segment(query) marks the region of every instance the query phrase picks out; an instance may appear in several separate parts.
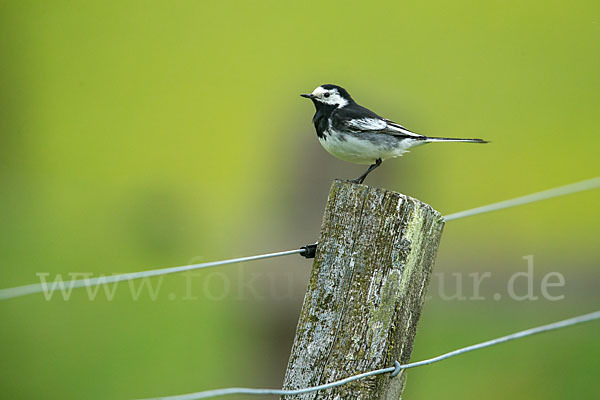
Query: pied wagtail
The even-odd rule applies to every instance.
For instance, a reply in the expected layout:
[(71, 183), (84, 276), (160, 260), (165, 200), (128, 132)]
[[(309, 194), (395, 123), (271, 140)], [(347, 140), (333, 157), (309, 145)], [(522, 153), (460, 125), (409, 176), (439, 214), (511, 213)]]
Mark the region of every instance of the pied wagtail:
[(380, 165), (383, 160), (400, 156), (406, 152), (412, 147), (432, 142), (455, 142), (488, 143), (481, 139), (468, 139), (429, 137), (415, 133), (392, 121), (379, 116), (370, 110), (357, 104), (346, 90), (340, 86), (329, 84), (325, 84), (318, 87), (310, 94), (301, 94), (301, 96), (312, 100), (316, 109), (313, 121), (319, 141), (324, 148), (332, 155), (346, 161), (362, 164), (371, 164), (365, 173), (350, 182), (362, 184), (368, 174)]

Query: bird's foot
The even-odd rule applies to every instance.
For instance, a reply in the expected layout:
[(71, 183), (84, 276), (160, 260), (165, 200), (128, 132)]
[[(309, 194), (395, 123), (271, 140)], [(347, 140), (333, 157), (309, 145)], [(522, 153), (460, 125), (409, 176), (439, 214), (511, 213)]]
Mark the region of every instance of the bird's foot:
[(362, 184), (364, 182), (364, 178), (359, 178), (361, 177), (355, 179), (351, 179), (347, 180), (347, 182), (357, 184)]

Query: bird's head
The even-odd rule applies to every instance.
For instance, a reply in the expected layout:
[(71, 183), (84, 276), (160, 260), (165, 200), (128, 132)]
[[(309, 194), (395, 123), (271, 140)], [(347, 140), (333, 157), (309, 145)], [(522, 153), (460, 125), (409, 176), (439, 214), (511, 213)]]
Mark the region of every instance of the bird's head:
[(339, 86), (331, 84), (325, 84), (318, 87), (310, 94), (301, 94), (302, 97), (311, 99), (317, 108), (321, 105), (332, 106), (336, 108), (340, 108), (345, 106), (353, 101), (349, 93), (343, 88)]

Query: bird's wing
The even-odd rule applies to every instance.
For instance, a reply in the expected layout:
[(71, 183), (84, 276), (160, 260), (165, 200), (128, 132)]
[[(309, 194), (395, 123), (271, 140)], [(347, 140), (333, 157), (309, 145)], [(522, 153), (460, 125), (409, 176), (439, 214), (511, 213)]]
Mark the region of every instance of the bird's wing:
[(394, 122), (393, 121), (378, 117), (366, 117), (362, 118), (347, 119), (344, 122), (346, 129), (358, 132), (366, 132), (379, 133), (397, 136), (416, 138), (425, 138), (425, 136), (413, 132)]
[(399, 135), (403, 135), (418, 138), (425, 138), (425, 136), (411, 131), (408, 129), (390, 120), (386, 119), (384, 119), (387, 125), (387, 129), (397, 133), (394, 134)]
[(332, 121), (335, 128), (336, 124), (340, 128), (356, 132), (365, 132), (386, 134), (396, 136), (419, 139), (423, 139), (427, 137), (411, 131), (400, 125), (390, 120), (381, 117), (370, 110), (357, 104), (353, 104), (339, 109), (334, 112), (332, 116)]

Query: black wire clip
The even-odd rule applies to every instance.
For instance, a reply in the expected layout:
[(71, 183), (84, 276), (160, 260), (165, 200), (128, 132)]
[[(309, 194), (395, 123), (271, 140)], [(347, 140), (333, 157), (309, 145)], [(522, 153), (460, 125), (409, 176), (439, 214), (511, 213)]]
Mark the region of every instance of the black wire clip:
[(302, 247), (299, 249), (304, 250), (304, 251), (298, 254), (308, 259), (311, 259), (315, 257), (318, 243), (313, 243), (315, 244), (309, 244)]

